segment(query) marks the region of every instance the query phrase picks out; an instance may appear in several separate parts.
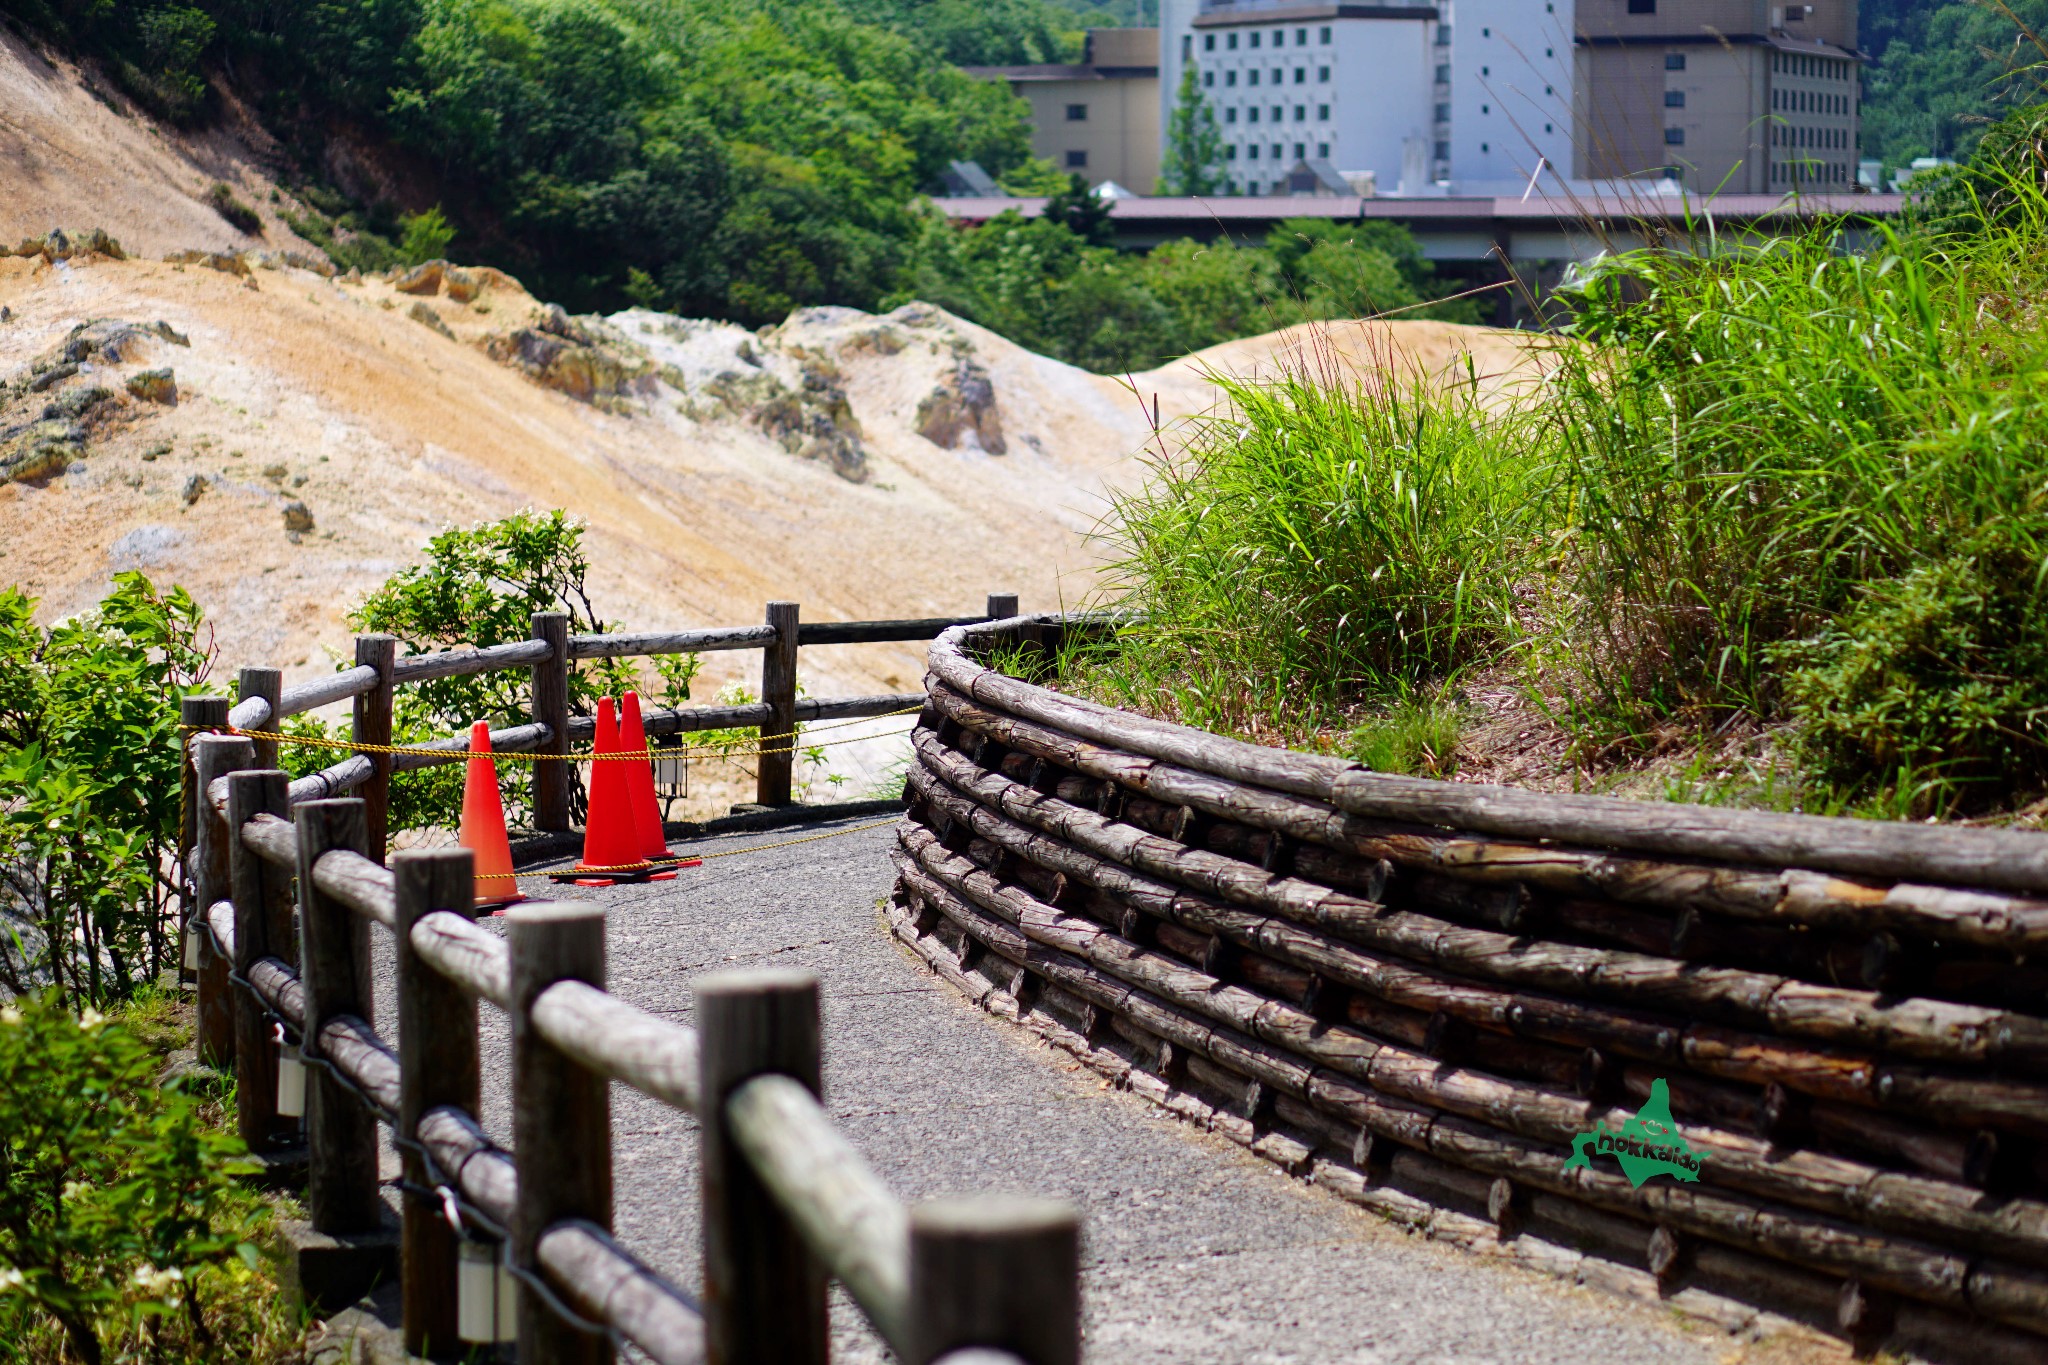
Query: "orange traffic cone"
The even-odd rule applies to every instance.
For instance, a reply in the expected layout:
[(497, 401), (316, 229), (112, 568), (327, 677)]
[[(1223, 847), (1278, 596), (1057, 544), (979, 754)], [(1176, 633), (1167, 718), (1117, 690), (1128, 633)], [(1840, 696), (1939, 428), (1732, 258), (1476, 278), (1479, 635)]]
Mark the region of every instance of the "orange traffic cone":
[(626, 772), (621, 760), (606, 758), (619, 750), (613, 702), (609, 697), (599, 699), (594, 752), (598, 757), (591, 764), (583, 857), (572, 871), (556, 875), (553, 879), (588, 886), (608, 886), (616, 883), (647, 880), (652, 866), (642, 854), (634, 820)]
[[(675, 854), (667, 847), (650, 754), (647, 759), (620, 760), (627, 772), (637, 833), (643, 855), (658, 865), (673, 867), (700, 866), (701, 859), (685, 858)], [(642, 753), (648, 749), (637, 692), (627, 691), (622, 695), (619, 746), (623, 753)]]
[(474, 854), (475, 905), (479, 908), (499, 908), (525, 899), (515, 881), (501, 795), (490, 749), (489, 723), (478, 720), (472, 727), (458, 842)]

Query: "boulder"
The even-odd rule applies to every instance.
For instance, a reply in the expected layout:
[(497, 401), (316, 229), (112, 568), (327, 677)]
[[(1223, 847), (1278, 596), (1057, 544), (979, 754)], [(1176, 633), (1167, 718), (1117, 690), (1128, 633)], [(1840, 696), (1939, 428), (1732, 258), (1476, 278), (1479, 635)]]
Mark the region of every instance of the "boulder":
[(486, 337), (481, 346), (492, 359), (520, 370), (537, 383), (606, 410), (623, 410), (635, 400), (651, 397), (657, 390), (656, 365), (645, 353), (599, 323), (574, 319), (558, 306), (548, 306), (532, 325)]
[(284, 529), (290, 534), (300, 534), (312, 531), (315, 526), (314, 518), (304, 501), (294, 500), (285, 504), (282, 511)]
[(484, 286), (484, 282), (477, 272), (450, 266), (443, 272), (443, 286), (448, 297), (457, 303), (468, 304), (479, 296)]
[(242, 255), (236, 253), (187, 249), (172, 253), (164, 258), (167, 262), (175, 264), (197, 265), (247, 279), (251, 276), (250, 266)]
[(59, 418), (45, 418), (0, 431), (0, 482), (35, 480), (60, 473), (84, 454), (85, 433), (77, 423)]
[(180, 495), (183, 502), (188, 507), (194, 504), (210, 488), (210, 480), (203, 474), (195, 473), (187, 477), (182, 487)]
[(137, 372), (126, 380), (125, 388), (131, 396), (144, 401), (172, 406), (177, 403), (178, 393), (173, 370), (168, 367)]
[(41, 237), (25, 239), (9, 254), (22, 257), (39, 257), (46, 262), (100, 257), (116, 260), (126, 260), (127, 256), (118, 242), (102, 229), (72, 230), (57, 228)]
[(396, 291), (407, 294), (431, 296), (439, 293), (448, 264), (445, 260), (432, 260), (416, 266), (394, 277), (393, 286)]

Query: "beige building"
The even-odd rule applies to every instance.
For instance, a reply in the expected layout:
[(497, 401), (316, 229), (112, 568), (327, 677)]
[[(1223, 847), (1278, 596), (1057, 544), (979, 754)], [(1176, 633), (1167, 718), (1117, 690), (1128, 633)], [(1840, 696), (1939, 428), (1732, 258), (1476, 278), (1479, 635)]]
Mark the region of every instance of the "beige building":
[(1152, 194), (1161, 168), (1159, 41), (1157, 28), (1090, 29), (1081, 63), (968, 68), (971, 75), (1004, 80), (1032, 106), (1033, 152), (1063, 170), (1082, 175), (1092, 186), (1108, 180), (1139, 194)]
[(1857, 0), (1818, 0), (1809, 4), (1780, 4), (1757, 0), (1577, 0), (1574, 67), (1575, 177), (1587, 179), (1652, 178), (1665, 170), (1700, 192), (1771, 193), (1797, 188), (1853, 193), (1857, 158), (1859, 77)]

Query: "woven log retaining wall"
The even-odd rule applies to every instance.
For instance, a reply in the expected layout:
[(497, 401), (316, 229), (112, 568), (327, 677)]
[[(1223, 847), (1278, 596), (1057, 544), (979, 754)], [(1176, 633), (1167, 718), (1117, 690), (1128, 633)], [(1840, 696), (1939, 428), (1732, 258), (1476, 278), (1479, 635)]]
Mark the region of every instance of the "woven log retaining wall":
[[(1527, 793), (1374, 774), (1341, 760), (1254, 747), (1084, 702), (987, 670), (975, 656), (997, 641), (1043, 640), (1065, 628), (1053, 617), (950, 630), (933, 645), (888, 916), (893, 930), (940, 975), (991, 1012), (1026, 1025), (1119, 1083), (1347, 1197), (1430, 1234), (1757, 1333), (1792, 1318), (1851, 1340), (1981, 1363), (2048, 1360), (2048, 969), (2048, 835), (1884, 824)], [(1566, 1170), (1575, 1134), (1622, 1127), (1660, 1079), (1701, 1170), (1695, 1184), (1655, 1176), (1636, 1189), (1609, 1156)]]

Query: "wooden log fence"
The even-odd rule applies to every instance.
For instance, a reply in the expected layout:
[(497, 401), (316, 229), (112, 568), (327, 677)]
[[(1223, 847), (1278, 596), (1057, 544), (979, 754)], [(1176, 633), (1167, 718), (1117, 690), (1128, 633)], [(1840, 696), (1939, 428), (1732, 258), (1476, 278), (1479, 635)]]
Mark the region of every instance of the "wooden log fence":
[[(603, 908), (528, 902), (507, 910), (503, 939), (475, 923), (472, 855), (461, 849), (413, 850), (382, 859), (373, 832), (393, 771), (421, 765), (350, 760), (293, 784), (243, 734), (193, 733), (187, 766), (203, 1048), (211, 1061), (235, 1067), (238, 1131), (259, 1153), (291, 1140), (292, 1121), (279, 1114), (278, 1067), (286, 1050), (310, 1066), (304, 1129), (312, 1229), (344, 1243), (376, 1234), (385, 1216), (378, 1183), (376, 1124), (388, 1126), (402, 1159), (399, 1273), (407, 1350), (439, 1358), (463, 1358), (461, 1263), (481, 1243), (517, 1282), (517, 1357), (530, 1365), (610, 1363), (624, 1343), (658, 1363), (823, 1362), (826, 1280), (838, 1279), (900, 1359), (919, 1365), (945, 1358), (1064, 1365), (1079, 1361), (1078, 1224), (1071, 1208), (1037, 1201), (971, 1198), (905, 1208), (836, 1129), (820, 1100), (818, 985), (802, 973), (723, 972), (696, 982), (698, 1031), (638, 1010), (606, 992)], [(767, 627), (571, 640), (560, 616), (536, 618), (532, 641), (404, 659), (377, 636), (358, 646), (359, 665), (316, 687), (281, 688), (274, 670), (245, 670), (241, 701), (186, 704), (189, 729), (261, 728), (299, 710), (354, 698), (358, 738), (388, 737), (392, 689), (406, 683), (500, 667), (532, 670), (535, 721), (496, 732), (508, 750), (580, 737), (562, 682), (569, 659), (724, 647), (778, 650), (765, 671), (779, 693), (759, 707), (650, 712), (651, 733), (748, 724), (791, 731), (806, 718), (890, 715), (921, 697), (795, 698), (796, 607), (777, 603)], [(701, 1298), (665, 1280), (613, 1238), (609, 1086), (616, 1081), (696, 1118), (703, 1132), (707, 1281)], [(481, 1129), (480, 1003), (505, 1012), (511, 1021), (514, 1146), (505, 1152)], [(396, 1047), (376, 1028), (368, 982), (372, 926), (395, 939), (398, 1016)], [(959, 620), (838, 625), (802, 644), (927, 638)], [(546, 813), (556, 794), (539, 774), (565, 765), (536, 763), (536, 809)]]
[[(1739, 1326), (1767, 1310), (1818, 1324), (1853, 1340), (2014, 1363), (2048, 1355), (2048, 980), (2032, 962), (2048, 944), (2048, 836), (1571, 797), (1390, 776), (1335, 758), (1262, 748), (1105, 707), (988, 669), (980, 659), (999, 645), (1042, 643), (1095, 624), (1042, 616), (951, 628), (934, 640), (898, 847), (891, 927), (936, 973), (988, 1010), (1030, 1028), (1117, 1082), (1343, 1195), (1432, 1234)], [(1620, 1131), (1656, 1087), (1666, 1093), (1697, 1179), (1631, 1182), (1609, 1158), (1569, 1162), (1579, 1134)]]

